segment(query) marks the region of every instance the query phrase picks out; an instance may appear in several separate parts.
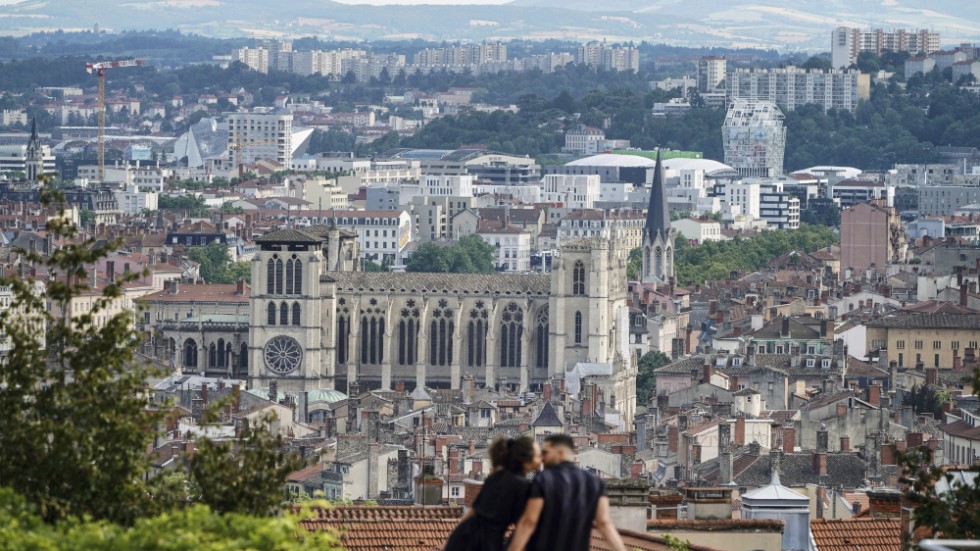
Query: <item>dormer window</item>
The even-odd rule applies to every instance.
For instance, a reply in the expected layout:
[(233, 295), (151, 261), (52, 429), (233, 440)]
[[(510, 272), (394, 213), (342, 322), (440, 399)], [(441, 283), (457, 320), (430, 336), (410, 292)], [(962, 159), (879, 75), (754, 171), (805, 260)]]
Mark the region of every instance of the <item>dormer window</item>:
[(831, 361), (829, 358), (825, 358), (821, 360), (821, 367), (825, 369), (830, 368), (831, 366)]
[(732, 366), (735, 367), (740, 367), (741, 365), (741, 360), (743, 360), (739, 357), (735, 357), (733, 358), (732, 359)]
[(806, 366), (807, 368), (811, 368), (815, 367), (815, 360), (812, 358), (808, 358), (806, 361)]

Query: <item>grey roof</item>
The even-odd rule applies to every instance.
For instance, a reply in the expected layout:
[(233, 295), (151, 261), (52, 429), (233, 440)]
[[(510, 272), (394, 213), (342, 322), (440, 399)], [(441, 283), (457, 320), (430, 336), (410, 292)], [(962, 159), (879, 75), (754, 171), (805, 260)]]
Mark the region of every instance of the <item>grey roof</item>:
[[(862, 486), (866, 477), (867, 463), (856, 454), (832, 453), (827, 455), (828, 484), (833, 487), (856, 488)], [(808, 484), (819, 484), (820, 477), (814, 468), (814, 453), (795, 453), (782, 455), (779, 472), (781, 483), (793, 487), (802, 487)], [(762, 457), (734, 478), (739, 486), (759, 487), (768, 485), (771, 481), (771, 458)]]
[(664, 170), (659, 149), (657, 155), (647, 214), (646, 226), (644, 230), (652, 242), (658, 232), (666, 239), (670, 228), (670, 219), (666, 188), (664, 182)]
[(546, 296), (550, 293), (550, 275), (480, 274), (425, 273), (415, 272), (393, 273), (369, 272), (331, 272), (323, 277), (328, 281), (335, 281), (339, 291), (371, 291), (395, 293), (408, 293), (415, 295), (420, 292), (484, 295), (525, 295), (530, 294)]
[(969, 314), (954, 315), (950, 314), (921, 314), (917, 315), (910, 315), (889, 317), (871, 321), (867, 323), (867, 327), (924, 329), (980, 329), (980, 316)]
[(276, 231), (270, 232), (256, 239), (256, 243), (276, 243), (280, 242), (303, 243), (320, 243), (322, 239), (307, 232), (295, 229), (282, 229)]
[(537, 427), (562, 427), (563, 424), (558, 417), (556, 412), (550, 402), (546, 402), (537, 419), (533, 422), (532, 426)]

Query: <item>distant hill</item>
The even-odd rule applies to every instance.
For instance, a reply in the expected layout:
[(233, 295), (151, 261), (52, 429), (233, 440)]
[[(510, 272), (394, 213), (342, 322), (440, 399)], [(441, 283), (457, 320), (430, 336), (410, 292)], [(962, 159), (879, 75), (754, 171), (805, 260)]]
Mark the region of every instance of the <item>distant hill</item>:
[(508, 4), (493, 6), (356, 6), (321, 0), (134, 0), (120, 3), (116, 0), (10, 0), (0, 5), (0, 33), (20, 35), (43, 30), (89, 30), (96, 24), (113, 31), (172, 28), (217, 37), (279, 35), (318, 36), (324, 39), (388, 39), (467, 40), (523, 38), (661, 42), (689, 46), (751, 47), (789, 49), (829, 49), (829, 30), (838, 25), (893, 27), (928, 27), (940, 32), (947, 43), (980, 41), (980, 3), (976, 0), (610, 0), (516, 0)]

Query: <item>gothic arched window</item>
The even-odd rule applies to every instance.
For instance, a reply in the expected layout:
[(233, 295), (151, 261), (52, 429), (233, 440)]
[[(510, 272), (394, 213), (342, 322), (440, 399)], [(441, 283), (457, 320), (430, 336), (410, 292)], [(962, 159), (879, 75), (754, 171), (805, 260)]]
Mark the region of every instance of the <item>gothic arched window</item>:
[(578, 345), (582, 344), (583, 334), (583, 317), (581, 312), (577, 311), (575, 314), (574, 331), (574, 343)]
[(573, 273), (573, 295), (585, 295), (585, 267), (583, 262), (581, 260), (574, 262)]
[(216, 367), (217, 357), (216, 347), (214, 343), (211, 343), (209, 347), (208, 360), (208, 367), (212, 368)]
[(279, 325), (289, 325), (289, 308), (286, 302), (282, 302), (280, 306), (280, 316)]
[(268, 317), (267, 319), (268, 325), (276, 325), (276, 315), (277, 317), (276, 307), (274, 303), (270, 302), (267, 309), (268, 311)]
[(501, 319), (500, 350), (500, 367), (520, 367), (522, 346), (523, 326), (523, 313), (518, 305), (512, 302), (506, 308)]
[(198, 344), (192, 339), (188, 339), (184, 345), (184, 367), (198, 367)]
[(548, 307), (546, 306), (538, 311), (536, 323), (536, 335), (535, 342), (536, 346), (535, 355), (535, 368), (544, 368), (548, 367), (549, 357), (549, 314)]
[(270, 258), (267, 262), (267, 294), (275, 294), (275, 264), (276, 260), (274, 258)]
[(216, 366), (222, 368), (226, 367), (226, 363), (227, 359), (226, 354), (226, 349), (224, 339), (219, 339), (217, 345), (217, 361)]
[(348, 363), (349, 349), (350, 319), (345, 316), (338, 316), (337, 323), (337, 364), (344, 364)]
[(277, 258), (275, 262), (275, 294), (283, 294), (283, 261)]
[(414, 307), (414, 301), (409, 301), (407, 308), (403, 308), (401, 312), (402, 319), (399, 322), (399, 330), (398, 361), (399, 365), (413, 365), (417, 362), (418, 354), (419, 308)]
[(475, 309), (470, 310), (467, 334), (467, 367), (482, 367), (486, 365), (486, 342), (488, 327), (488, 319), (489, 315), (484, 306), (482, 301), (478, 301)]
[(663, 252), (661, 248), (657, 247), (654, 253), (655, 266), (654, 275), (659, 278), (663, 272)]
[(247, 369), (248, 365), (248, 350), (247, 343), (242, 343), (240, 347), (239, 366)]
[(452, 341), (454, 329), (454, 324), (452, 319), (453, 311), (448, 308), (448, 300), (441, 299), (437, 303), (438, 307), (432, 313), (429, 336), (430, 351), (429, 360), (430, 365), (446, 366), (452, 363)]
[[(375, 308), (362, 311), (360, 335), (361, 350), (360, 363), (364, 365), (380, 365), (384, 358), (384, 345), (385, 319), (380, 308)], [(372, 306), (376, 306), (376, 299), (371, 299)]]
[(293, 260), (294, 267), (293, 278), (293, 293), (298, 294), (302, 294), (302, 262), (297, 258)]
[(289, 295), (293, 294), (293, 274), (294, 270), (293, 259), (288, 259), (285, 264), (285, 294)]
[(301, 310), (299, 302), (294, 302), (292, 306), (292, 326), (299, 326), (301, 319)]

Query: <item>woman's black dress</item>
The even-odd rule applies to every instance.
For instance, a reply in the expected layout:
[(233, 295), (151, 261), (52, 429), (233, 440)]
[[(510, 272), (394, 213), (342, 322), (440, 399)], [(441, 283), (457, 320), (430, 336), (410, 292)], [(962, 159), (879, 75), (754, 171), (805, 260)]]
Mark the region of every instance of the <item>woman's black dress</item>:
[(474, 514), (458, 525), (447, 542), (444, 551), (500, 551), (504, 549), (504, 535), (510, 525), (516, 523), (522, 514), (526, 504), (531, 481), (511, 471), (501, 470), (489, 475), (473, 505)]

